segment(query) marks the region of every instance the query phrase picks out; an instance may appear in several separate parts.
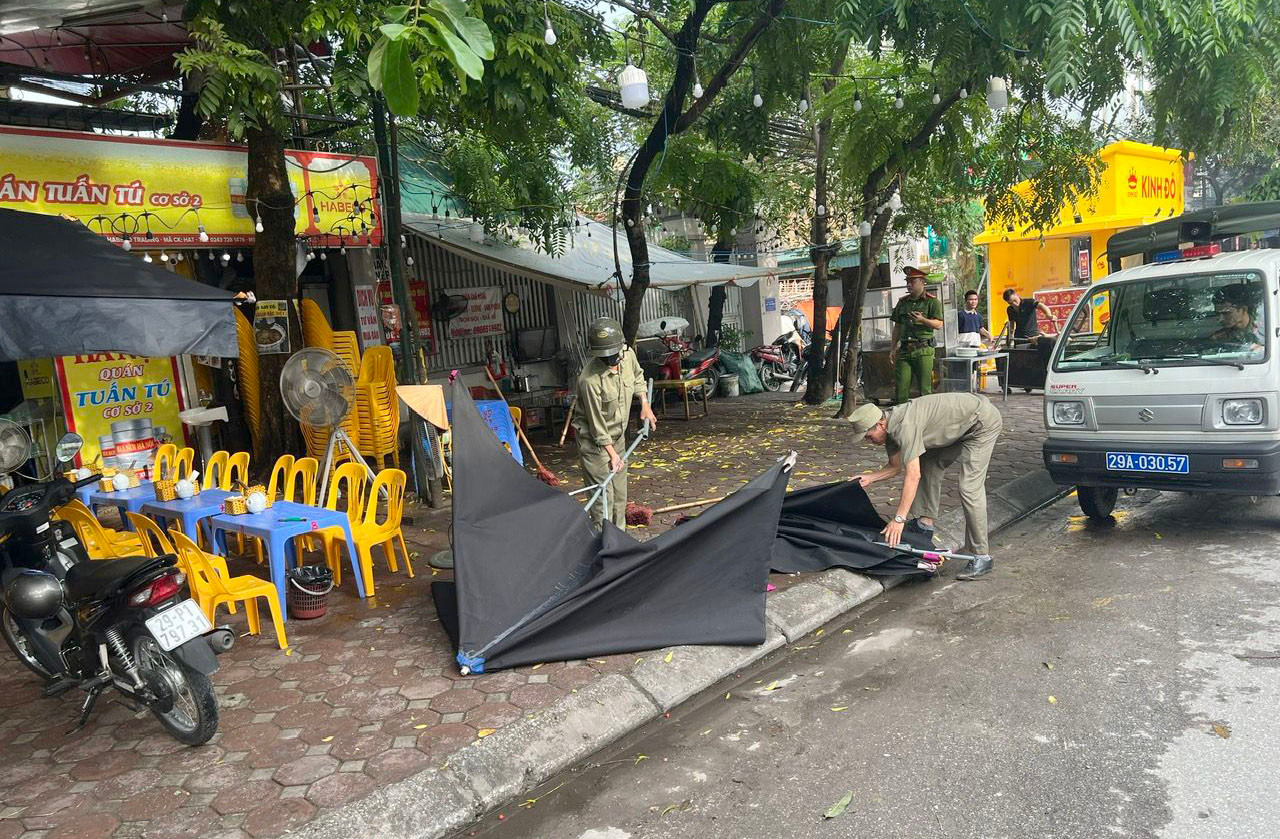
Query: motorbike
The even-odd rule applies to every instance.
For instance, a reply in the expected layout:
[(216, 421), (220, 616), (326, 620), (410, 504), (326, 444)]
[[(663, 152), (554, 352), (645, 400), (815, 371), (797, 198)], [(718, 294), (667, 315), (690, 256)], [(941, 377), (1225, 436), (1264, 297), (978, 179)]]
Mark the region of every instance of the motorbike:
[(771, 392), (778, 392), (786, 385), (794, 381), (798, 367), (797, 356), (788, 352), (788, 348), (780, 343), (781, 339), (773, 344), (757, 346), (750, 351), (750, 355), (765, 389)]
[(695, 350), (690, 342), (684, 340), (678, 335), (664, 335), (659, 339), (668, 351), (658, 362), (658, 378), (664, 380), (681, 380), (704, 379), (708, 397), (712, 397), (717, 393), (720, 375), (719, 367), (720, 351), (718, 347), (712, 347)]
[(70, 501), (77, 489), (101, 480), (95, 475), (72, 483), (61, 472), (84, 443), (78, 435), (69, 434), (56, 444), (57, 467), (51, 480), (13, 488), (0, 497), (0, 585), (3, 591), (0, 635), (22, 664), (45, 681), (44, 697), (55, 697), (77, 689), (86, 694), (74, 732), (84, 728), (100, 696), (109, 688), (119, 692), (133, 711), (150, 710), (172, 737), (191, 747), (206, 743), (217, 731), (220, 713), (210, 676), (219, 669), (216, 656), (231, 649), (235, 636), (228, 627), (214, 628), (196, 602), (182, 595), (185, 576), (175, 565), (174, 555), (91, 560), (66, 523), (50, 521), (53, 511)]

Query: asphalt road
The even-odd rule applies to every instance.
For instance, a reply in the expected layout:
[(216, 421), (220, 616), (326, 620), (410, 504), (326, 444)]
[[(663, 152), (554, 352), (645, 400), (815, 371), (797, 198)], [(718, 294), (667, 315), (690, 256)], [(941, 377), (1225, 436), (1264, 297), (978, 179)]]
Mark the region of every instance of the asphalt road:
[[(997, 572), (984, 582), (958, 583), (951, 567), (938, 580), (901, 587), (693, 703), (535, 791), (528, 805), (492, 814), (460, 835), (570, 839), (695, 839), (789, 837), (996, 839), (1000, 837), (1215, 839), (1280, 836), (1280, 728), (1274, 721), (1280, 686), (1280, 501), (1151, 495), (1123, 499), (1116, 526), (1098, 529), (1085, 524), (1067, 499), (998, 537)], [(823, 815), (849, 792), (848, 809), (832, 819)]]

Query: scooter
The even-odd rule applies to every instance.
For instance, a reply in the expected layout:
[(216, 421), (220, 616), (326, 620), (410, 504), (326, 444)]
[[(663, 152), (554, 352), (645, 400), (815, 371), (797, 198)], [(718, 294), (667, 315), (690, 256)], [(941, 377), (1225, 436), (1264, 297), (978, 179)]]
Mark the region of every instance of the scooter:
[(788, 353), (784, 345), (777, 342), (773, 344), (757, 346), (750, 351), (750, 355), (756, 367), (763, 386), (770, 392), (777, 392), (794, 380), (798, 365)]
[(720, 360), (720, 351), (718, 347), (713, 347), (694, 350), (692, 344), (676, 335), (662, 335), (660, 340), (669, 352), (659, 360), (659, 378), (663, 380), (683, 380), (704, 379), (708, 398), (713, 397), (717, 393), (720, 376), (718, 365)]
[(0, 580), (4, 595), (0, 616), (0, 634), (22, 664), (45, 680), (44, 696), (54, 697), (76, 689), (86, 694), (74, 732), (84, 728), (99, 697), (110, 687), (120, 692), (134, 711), (149, 709), (174, 738), (187, 745), (203, 745), (216, 733), (219, 719), (217, 700), (209, 676), (218, 670), (216, 655), (231, 650), (235, 635), (226, 627), (214, 628), (196, 602), (181, 595), (185, 578), (172, 555), (90, 561), (78, 541), (50, 519), (52, 512), (72, 499), (76, 490), (101, 480), (97, 475), (73, 483), (62, 476), (62, 467), (74, 457), (84, 441), (77, 435), (67, 434), (55, 447), (59, 465), (52, 480), (15, 488), (0, 497)]

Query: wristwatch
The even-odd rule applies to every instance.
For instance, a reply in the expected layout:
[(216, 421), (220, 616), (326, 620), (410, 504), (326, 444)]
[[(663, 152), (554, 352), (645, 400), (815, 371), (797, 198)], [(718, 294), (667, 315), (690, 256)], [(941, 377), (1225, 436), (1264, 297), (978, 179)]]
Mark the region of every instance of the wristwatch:
[(897, 523), (905, 524), (906, 520), (903, 516), (894, 514), (893, 520)]

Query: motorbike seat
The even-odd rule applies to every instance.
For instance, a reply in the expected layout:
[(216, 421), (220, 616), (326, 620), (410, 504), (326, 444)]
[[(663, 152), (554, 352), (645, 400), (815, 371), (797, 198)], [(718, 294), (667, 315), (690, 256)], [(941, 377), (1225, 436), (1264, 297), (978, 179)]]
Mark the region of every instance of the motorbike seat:
[(176, 559), (172, 554), (156, 558), (144, 557), (130, 557), (77, 563), (68, 571), (65, 582), (66, 591), (70, 600), (76, 602), (92, 597), (110, 595), (125, 587), (129, 581), (153, 570), (175, 564)]
[(713, 356), (717, 353), (718, 349), (713, 347), (696, 350), (682, 360), (681, 365), (682, 368), (694, 368)]

